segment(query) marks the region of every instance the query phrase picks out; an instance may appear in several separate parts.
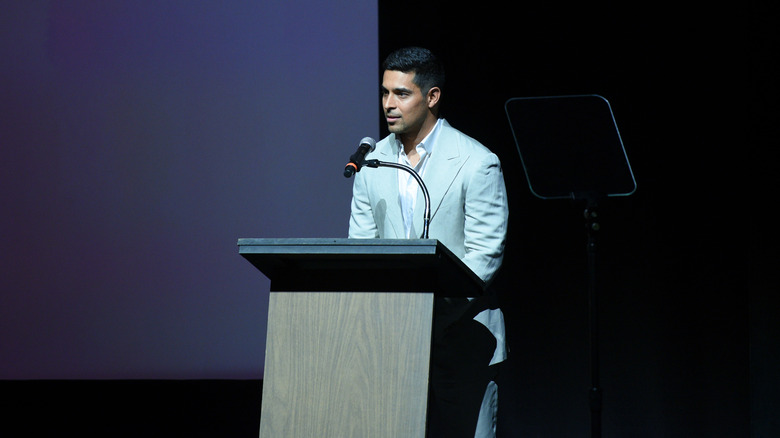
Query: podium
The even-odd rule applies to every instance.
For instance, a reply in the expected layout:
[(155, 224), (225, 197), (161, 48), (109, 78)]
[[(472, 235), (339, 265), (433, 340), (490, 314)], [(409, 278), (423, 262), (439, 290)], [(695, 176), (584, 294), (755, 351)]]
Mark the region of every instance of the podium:
[(265, 365), (259, 437), (321, 438), (332, 437), (425, 437), (434, 296), (476, 297), (484, 293), (484, 283), (440, 242), (430, 239), (238, 239), (239, 253), (271, 280)]

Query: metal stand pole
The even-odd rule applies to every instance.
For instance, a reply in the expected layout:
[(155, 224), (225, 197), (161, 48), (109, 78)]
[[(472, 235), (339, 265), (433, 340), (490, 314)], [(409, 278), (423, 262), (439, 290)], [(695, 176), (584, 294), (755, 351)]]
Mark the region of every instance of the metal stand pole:
[(600, 229), (600, 225), (598, 221), (598, 215), (595, 202), (589, 201), (584, 214), (585, 215), (588, 238), (587, 245), (588, 275), (589, 335), (591, 387), (589, 394), (589, 402), (591, 414), (591, 437), (597, 438), (601, 436), (602, 393), (599, 384), (599, 342), (598, 319), (598, 301), (596, 277), (596, 235)]

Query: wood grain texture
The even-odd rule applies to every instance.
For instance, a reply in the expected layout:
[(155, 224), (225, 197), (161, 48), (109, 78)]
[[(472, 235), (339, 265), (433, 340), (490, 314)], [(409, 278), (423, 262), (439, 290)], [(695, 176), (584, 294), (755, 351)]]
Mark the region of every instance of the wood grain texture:
[(260, 437), (339, 437), (424, 437), (427, 401), (433, 303), (433, 293), (369, 293), (275, 292), (270, 295), (268, 334), (260, 433)]

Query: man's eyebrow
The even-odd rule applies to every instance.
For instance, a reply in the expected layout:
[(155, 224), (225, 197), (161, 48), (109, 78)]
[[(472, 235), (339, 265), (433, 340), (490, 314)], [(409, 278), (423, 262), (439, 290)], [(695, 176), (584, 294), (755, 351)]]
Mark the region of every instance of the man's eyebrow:
[[(413, 91), (412, 90), (405, 87), (396, 87), (391, 90), (396, 93), (403, 92), (411, 93)], [(381, 90), (384, 91), (391, 91), (386, 88), (387, 87), (381, 86)]]

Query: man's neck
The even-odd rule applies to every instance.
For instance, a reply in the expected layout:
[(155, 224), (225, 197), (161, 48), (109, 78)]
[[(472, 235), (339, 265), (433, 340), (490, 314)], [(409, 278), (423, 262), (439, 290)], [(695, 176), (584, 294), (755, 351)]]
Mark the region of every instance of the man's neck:
[(410, 157), (413, 155), (417, 155), (416, 150), (416, 146), (422, 142), (429, 133), (433, 130), (436, 125), (438, 118), (432, 115), (433, 116), (427, 118), (419, 130), (413, 133), (400, 134), (399, 139), (403, 146), (405, 153)]

